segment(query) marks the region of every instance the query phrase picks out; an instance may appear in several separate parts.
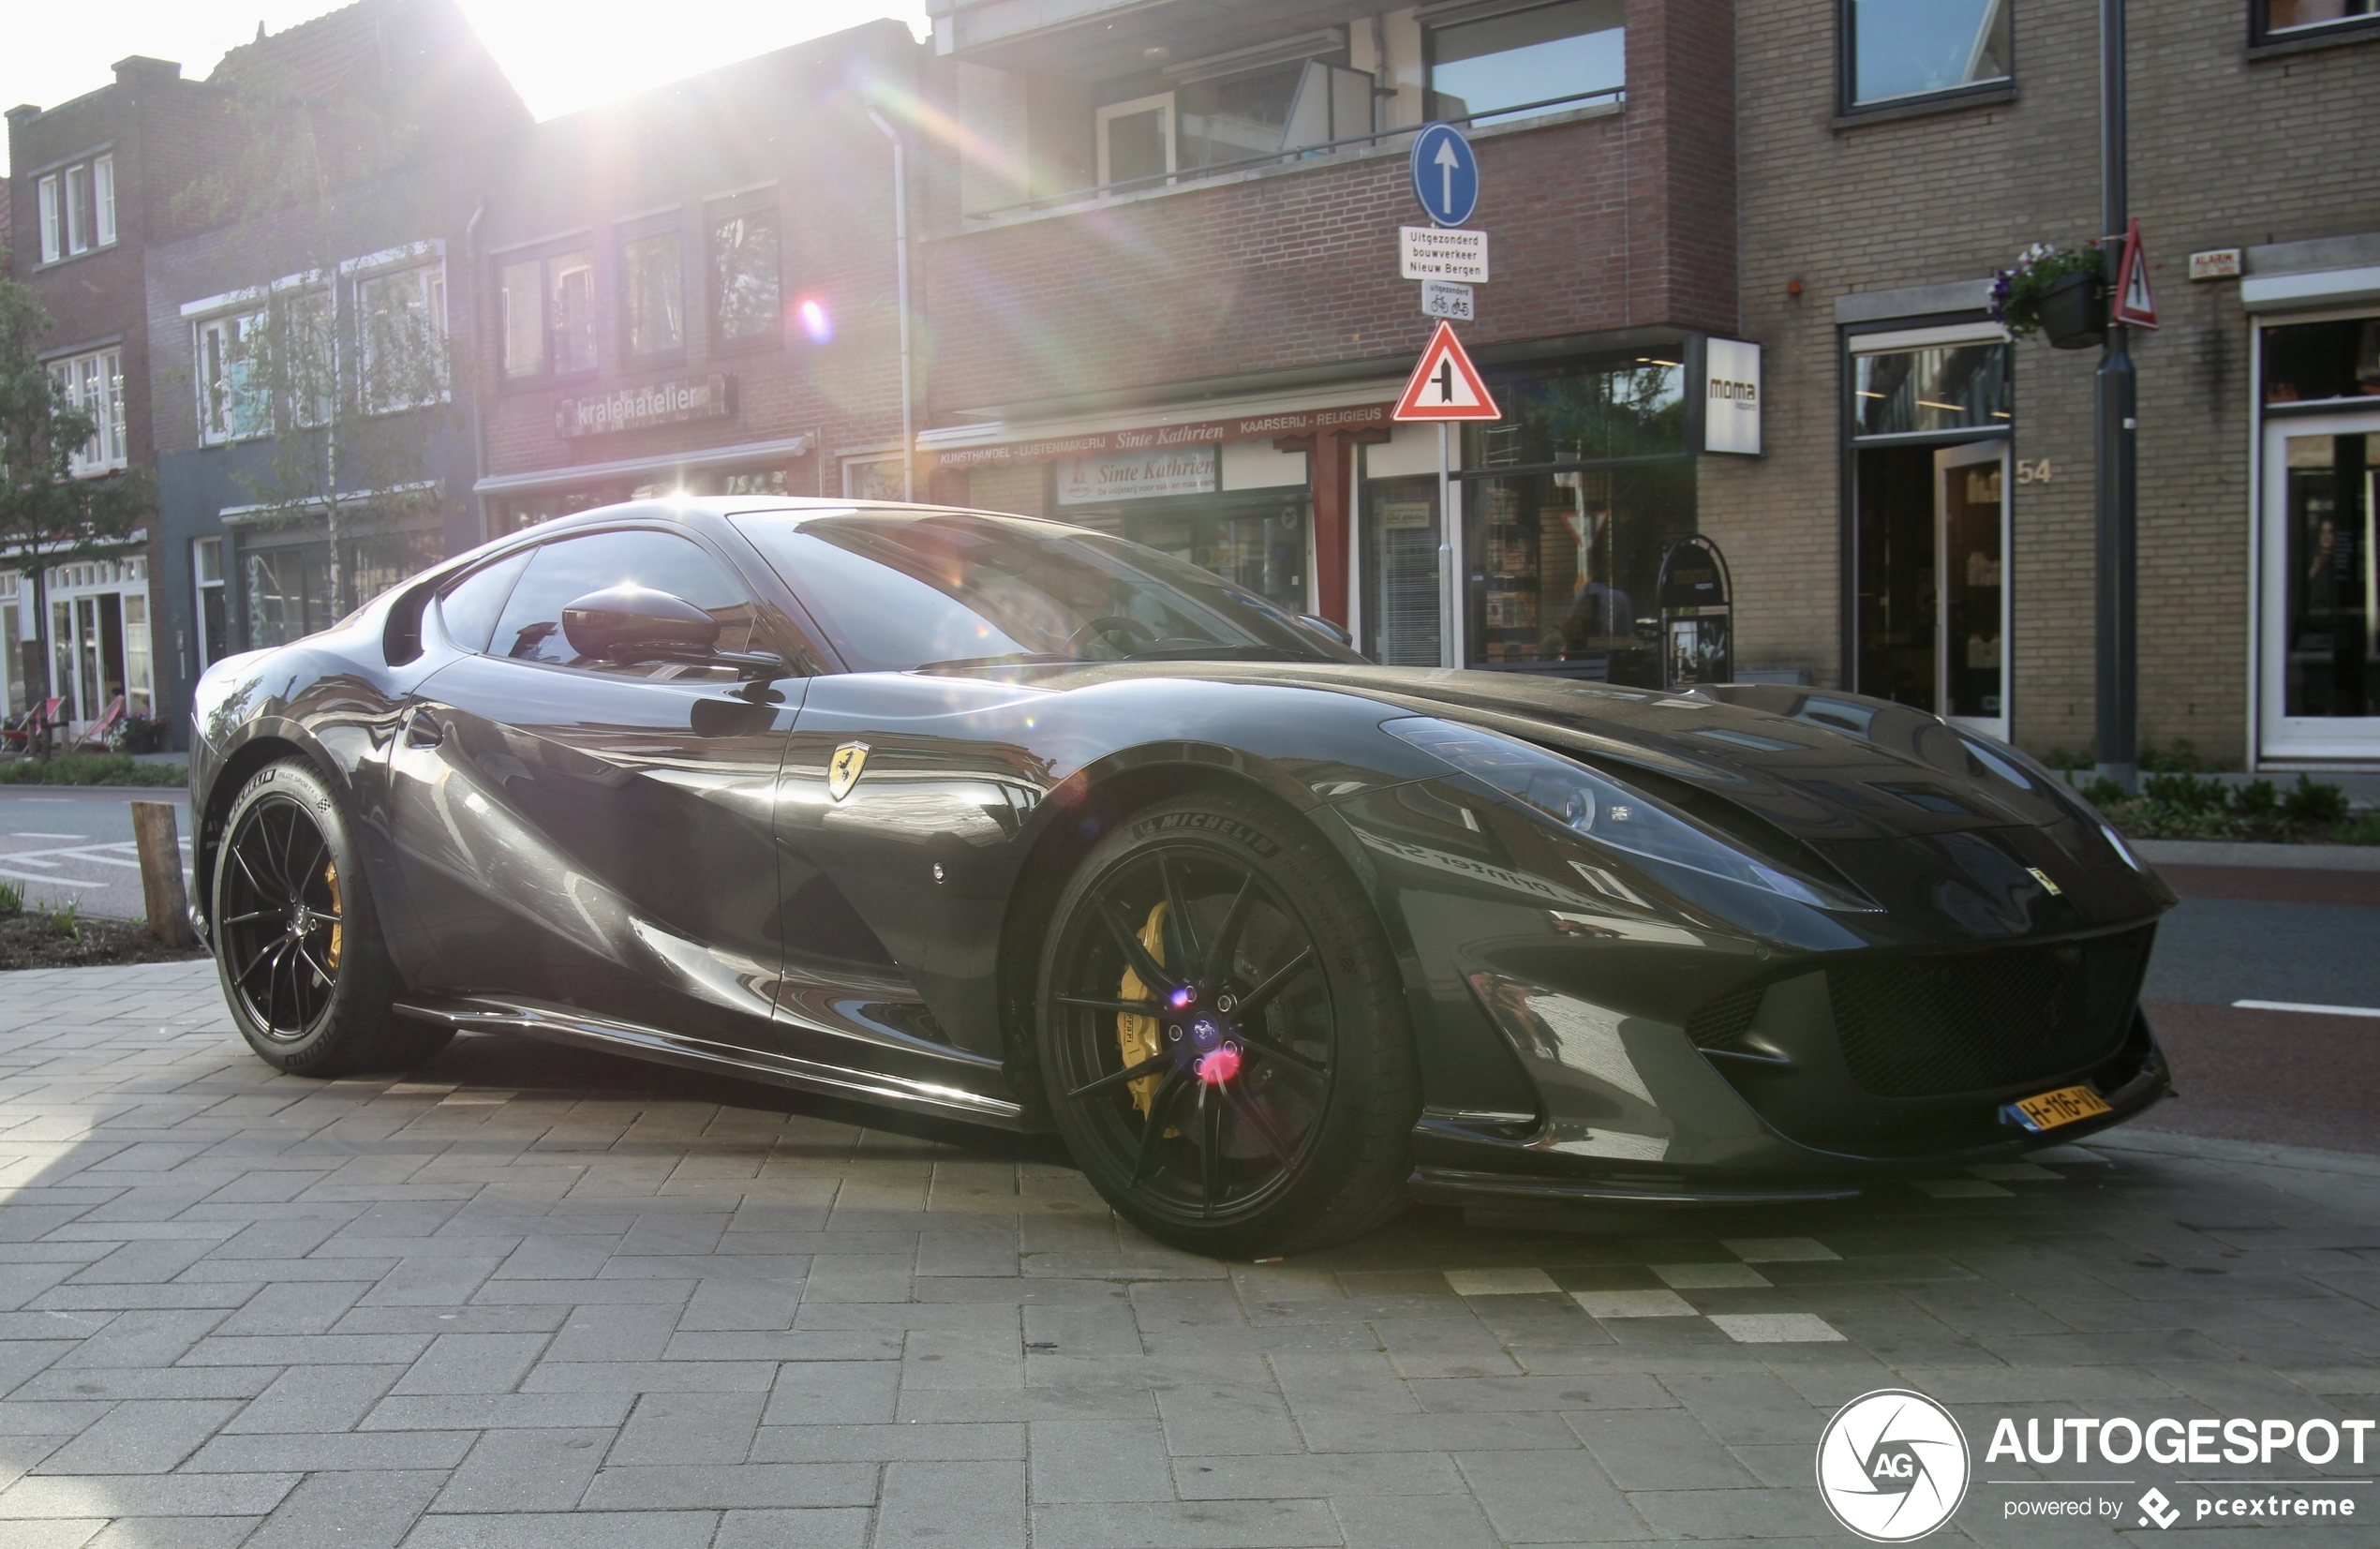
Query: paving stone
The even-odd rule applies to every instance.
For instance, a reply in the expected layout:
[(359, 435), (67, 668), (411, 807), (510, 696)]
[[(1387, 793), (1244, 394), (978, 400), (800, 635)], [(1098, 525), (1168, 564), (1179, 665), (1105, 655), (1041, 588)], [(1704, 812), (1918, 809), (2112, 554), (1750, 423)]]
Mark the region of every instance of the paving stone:
[(710, 1549), (866, 1549), (873, 1513), (864, 1509), (801, 1509), (797, 1510), (736, 1510), (723, 1512)]
[(767, 1396), (757, 1393), (645, 1393), (638, 1397), (633, 1413), (606, 1455), (606, 1465), (742, 1463), (751, 1449)]
[(1837, 1259), (1840, 1256), (1813, 1238), (1779, 1237), (1776, 1238), (1739, 1238), (1723, 1240), (1722, 1245), (1747, 1263), (1808, 1262)]
[(1478, 1502), (1464, 1495), (1368, 1494), (1334, 1498), (1331, 1503), (1348, 1549), (1499, 1549), (1501, 1542)]
[(586, 1492), (585, 1505), (591, 1510), (869, 1505), (876, 1500), (876, 1466), (857, 1464), (749, 1464), (739, 1467), (702, 1466), (636, 1466), (603, 1468)]
[(519, 1513), (502, 1516), (425, 1515), (403, 1542), (402, 1549), (707, 1549), (719, 1528), (720, 1513), (707, 1511), (632, 1511)]
[(235, 1400), (134, 1400), (121, 1403), (67, 1444), (47, 1454), (32, 1472), (57, 1475), (156, 1474), (172, 1470), (195, 1451), (240, 1407)]
[(1558, 1292), (1559, 1288), (1543, 1270), (1532, 1268), (1459, 1269), (1442, 1272), (1445, 1281), (1458, 1296), (1518, 1295)]
[(1673, 1290), (1765, 1288), (1773, 1284), (1767, 1277), (1745, 1263), (1656, 1264), (1648, 1266)]
[(1326, 1503), (1318, 1501), (1224, 1502), (1168, 1504), (1088, 1504), (1034, 1506), (1032, 1533), (1034, 1549), (1317, 1549), (1341, 1546), (1346, 1542)]
[(437, 1512), (567, 1512), (577, 1507), (600, 1467), (614, 1433), (598, 1428), (491, 1430), (481, 1435), (436, 1498)]
[(1030, 1424), (1032, 1500), (1038, 1503), (1172, 1501), (1176, 1495), (1163, 1428), (1155, 1420), (1133, 1421), (1039, 1421)]
[(991, 1549), (1024, 1549), (1028, 1531), (1025, 1502), (1025, 1466), (1020, 1462), (901, 1461), (885, 1466), (874, 1539), (877, 1549), (960, 1542)]
[(341, 1549), (395, 1549), (444, 1483), (444, 1472), (408, 1471), (394, 1460), (366, 1471), (318, 1472), (302, 1481), (245, 1542), (244, 1549), (315, 1549), (335, 1543)]
[(1844, 1341), (1845, 1335), (1816, 1315), (1798, 1313), (1765, 1313), (1762, 1314), (1712, 1314), (1709, 1320), (1732, 1339), (1744, 1344), (1771, 1344)]
[(1673, 1291), (1663, 1289), (1575, 1290), (1571, 1297), (1591, 1316), (1601, 1319), (1634, 1318), (1696, 1316), (1697, 1309)]

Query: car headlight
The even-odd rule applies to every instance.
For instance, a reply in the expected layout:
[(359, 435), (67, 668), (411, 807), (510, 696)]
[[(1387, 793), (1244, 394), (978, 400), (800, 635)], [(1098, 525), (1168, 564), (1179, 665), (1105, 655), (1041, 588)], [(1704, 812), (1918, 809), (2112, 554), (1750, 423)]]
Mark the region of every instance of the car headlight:
[(1411, 717), (1384, 722), (1382, 729), (1481, 782), (1541, 816), (1606, 848), (1769, 892), (1810, 906), (1828, 909), (1872, 909), (1873, 905), (1827, 892), (1748, 855), (1657, 803), (1580, 763), (1503, 734), (1428, 717)]

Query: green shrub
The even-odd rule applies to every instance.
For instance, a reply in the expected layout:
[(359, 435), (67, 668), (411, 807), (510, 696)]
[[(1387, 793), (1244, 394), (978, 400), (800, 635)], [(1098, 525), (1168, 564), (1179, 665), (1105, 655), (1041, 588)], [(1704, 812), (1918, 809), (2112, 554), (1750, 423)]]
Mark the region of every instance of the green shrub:
[(2185, 773), (2166, 773), (2149, 776), (2142, 783), (2142, 794), (2147, 799), (2167, 805), (2187, 812), (2220, 812), (2230, 805), (2230, 787), (2222, 780)]
[(2143, 744), (2139, 755), (2139, 767), (2144, 770), (2162, 773), (2192, 773), (2203, 771), (2208, 767), (2188, 737), (2176, 737), (2167, 749), (2161, 750), (2153, 743)]
[(2336, 842), (2373, 845), (2380, 845), (2380, 812), (2368, 812), (2339, 827), (2333, 836)]
[(2316, 784), (2302, 773), (2298, 782), (2281, 801), (2282, 815), (2290, 822), (2308, 827), (2327, 826), (2343, 823), (2349, 814), (2347, 799), (2342, 787), (2328, 783)]
[(2085, 800), (2103, 811), (2126, 802), (2130, 799), (2120, 784), (2106, 778), (2095, 778), (2082, 787), (2080, 793)]
[(0, 763), (0, 784), (39, 784), (90, 786), (186, 786), (188, 777), (186, 764), (141, 764), (124, 753), (74, 753), (48, 759), (23, 758)]
[(78, 942), (82, 940), (78, 902), (69, 901), (53, 907), (39, 908), (37, 912), (46, 919), (53, 932)]
[(2240, 816), (2252, 820), (2269, 820), (2279, 810), (2279, 793), (2271, 781), (2259, 779), (2236, 788), (2231, 798), (2232, 810)]
[(22, 886), (15, 882), (0, 880), (0, 916), (11, 916), (22, 913), (23, 908), (23, 895)]

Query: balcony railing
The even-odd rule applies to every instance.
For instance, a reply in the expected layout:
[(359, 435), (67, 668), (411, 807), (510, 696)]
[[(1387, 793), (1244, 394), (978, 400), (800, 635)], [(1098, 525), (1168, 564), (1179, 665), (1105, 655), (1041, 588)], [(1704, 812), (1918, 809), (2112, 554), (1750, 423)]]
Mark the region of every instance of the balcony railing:
[[(966, 214), (965, 220), (979, 221), (1158, 186), (1199, 182), (1227, 173), (1271, 165), (1294, 163), (1354, 145), (1367, 145), (1417, 132), (1425, 126), (1417, 124), (1387, 128), (1228, 160), (1064, 191)], [(1625, 87), (1610, 87), (1538, 101), (1482, 110), (1475, 113), (1434, 121), (1460, 125), (1581, 105), (1599, 100), (1623, 101)]]

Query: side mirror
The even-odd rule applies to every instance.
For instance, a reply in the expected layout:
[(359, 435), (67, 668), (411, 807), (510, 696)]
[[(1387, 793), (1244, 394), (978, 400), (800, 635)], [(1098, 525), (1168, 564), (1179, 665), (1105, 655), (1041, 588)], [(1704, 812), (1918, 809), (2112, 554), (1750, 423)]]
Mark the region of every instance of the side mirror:
[(1298, 618), (1299, 621), (1311, 629), (1331, 638), (1343, 646), (1352, 648), (1354, 645), (1353, 637), (1346, 629), (1333, 621), (1316, 615), (1300, 614)]
[(721, 627), (718, 619), (682, 598), (632, 583), (624, 583), (577, 598), (563, 608), (561, 618), (564, 638), (580, 657), (622, 663), (713, 657)]

